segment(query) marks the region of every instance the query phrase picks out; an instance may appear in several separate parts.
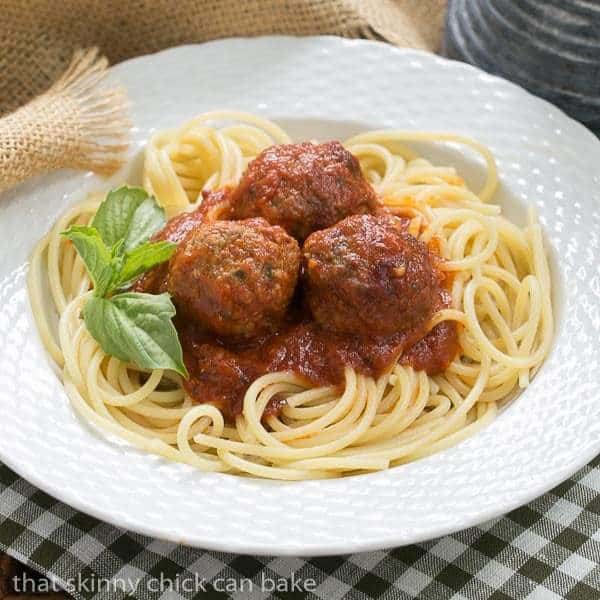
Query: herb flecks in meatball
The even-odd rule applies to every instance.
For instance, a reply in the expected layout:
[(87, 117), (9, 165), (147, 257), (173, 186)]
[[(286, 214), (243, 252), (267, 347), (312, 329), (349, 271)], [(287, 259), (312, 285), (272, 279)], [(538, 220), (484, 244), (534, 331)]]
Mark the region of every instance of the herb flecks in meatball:
[(315, 320), (324, 328), (343, 333), (367, 335), (385, 335), (406, 330), (424, 323), (431, 316), (439, 283), (439, 277), (427, 248), (424, 244), (406, 232), (403, 221), (390, 215), (355, 215), (347, 218), (330, 228), (313, 233), (306, 241), (303, 247), (307, 300)]
[(257, 156), (249, 165), (231, 198), (232, 216), (236, 220), (252, 217), (264, 217), (269, 223), (279, 225), (301, 242), (312, 232), (331, 226), (349, 215), (377, 212), (381, 205), (374, 190), (363, 176), (358, 160), (336, 140), (321, 144), (303, 143), (272, 146)]
[(193, 229), (180, 244), (170, 263), (167, 286), (180, 313), (218, 336), (237, 338), (251, 338), (274, 329), (282, 319), (292, 298), (297, 281), (300, 262), (300, 250), (297, 242), (278, 226), (271, 226), (262, 218), (239, 221), (220, 221)]

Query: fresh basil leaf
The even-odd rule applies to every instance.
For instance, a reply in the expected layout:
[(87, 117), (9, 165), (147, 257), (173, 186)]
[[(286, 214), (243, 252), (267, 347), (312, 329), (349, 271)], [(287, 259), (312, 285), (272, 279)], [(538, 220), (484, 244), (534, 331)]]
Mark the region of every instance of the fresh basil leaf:
[(165, 224), (165, 215), (164, 211), (153, 198), (148, 196), (147, 191), (137, 187), (123, 186), (108, 193), (107, 197), (101, 204), (92, 222), (92, 226), (98, 230), (103, 240), (108, 247), (112, 247), (122, 240), (121, 250), (126, 251), (131, 250), (145, 242)]
[(123, 293), (109, 299), (93, 297), (86, 302), (83, 311), (84, 319), (89, 332), (95, 338), (106, 353), (121, 360), (133, 362), (142, 369), (168, 369), (173, 370), (187, 377), (187, 371), (183, 362), (182, 350), (178, 339), (177, 332), (171, 320), (176, 311), (168, 294), (155, 295), (140, 293)]
[(98, 231), (93, 227), (73, 225), (61, 234), (72, 242), (84, 263), (92, 281), (94, 288), (94, 293), (98, 296), (104, 296), (110, 287), (115, 274), (115, 269), (112, 258), (111, 253), (104, 243)]
[(124, 186), (108, 192), (106, 199), (100, 205), (92, 222), (92, 226), (98, 230), (103, 240), (108, 247), (114, 246), (117, 242), (124, 240), (134, 214), (137, 209), (148, 197), (147, 192), (141, 188)]
[(153, 267), (169, 260), (177, 248), (176, 244), (166, 241), (158, 242), (147, 242), (125, 254), (116, 285), (120, 286), (131, 281), (143, 273), (149, 270)]
[(87, 329), (107, 354), (147, 369), (171, 369), (187, 377), (182, 350), (172, 319), (176, 311), (168, 294), (157, 295), (137, 293), (124, 293), (111, 296), (116, 290), (154, 266), (169, 260), (176, 248), (175, 244), (164, 241), (154, 243), (147, 241), (165, 222), (164, 210), (142, 189), (124, 186), (109, 193), (99, 208), (90, 227), (73, 226), (63, 233), (74, 245), (84, 262), (94, 285), (94, 296), (87, 301), (83, 309), (83, 316)]
[(135, 212), (130, 222), (128, 230), (124, 240), (124, 247), (126, 251), (130, 251), (149, 240), (151, 236), (159, 230), (165, 225), (166, 221), (164, 209), (160, 207), (154, 198), (150, 197), (141, 203)]

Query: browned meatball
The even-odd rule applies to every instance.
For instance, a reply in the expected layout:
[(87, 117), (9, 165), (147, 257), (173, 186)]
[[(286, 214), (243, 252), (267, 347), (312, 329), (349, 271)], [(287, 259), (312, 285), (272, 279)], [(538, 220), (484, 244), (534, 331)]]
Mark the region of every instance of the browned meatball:
[(232, 217), (238, 219), (260, 216), (272, 224), (280, 225), (301, 242), (312, 232), (332, 225), (349, 215), (375, 212), (380, 206), (376, 193), (363, 176), (358, 160), (336, 140), (320, 144), (303, 143), (272, 146), (261, 153), (250, 163), (231, 199)]
[(167, 285), (178, 309), (183, 315), (221, 337), (250, 338), (273, 329), (281, 320), (294, 293), (300, 265), (300, 250), (297, 242), (278, 226), (271, 226), (262, 218), (241, 221), (220, 221), (193, 229), (179, 246), (170, 263)]
[(431, 316), (439, 282), (438, 275), (426, 246), (406, 232), (403, 221), (390, 215), (356, 215), (345, 219), (331, 228), (313, 233), (306, 241), (303, 248), (308, 302), (315, 319), (322, 327), (338, 332), (368, 335), (390, 334), (422, 324)]

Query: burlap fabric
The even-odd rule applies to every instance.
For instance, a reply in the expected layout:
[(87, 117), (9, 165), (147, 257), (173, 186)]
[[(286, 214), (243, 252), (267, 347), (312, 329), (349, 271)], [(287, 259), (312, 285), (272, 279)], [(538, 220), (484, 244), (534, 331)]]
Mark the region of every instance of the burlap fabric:
[[(251, 36), (276, 33), (297, 35), (326, 34), (383, 39), (399, 45), (436, 50), (439, 42), (446, 0), (129, 0), (3, 0), (0, 9), (0, 116), (7, 115), (0, 120), (0, 191), (39, 173), (66, 167), (109, 173), (121, 165), (124, 147), (123, 135), (127, 131), (123, 100), (118, 91), (94, 91), (106, 65), (93, 54), (80, 54), (58, 82), (52, 85), (66, 68), (74, 49), (97, 46), (111, 63), (176, 45), (232, 36)], [(7, 114), (37, 95), (34, 100), (12, 114)]]
[(122, 165), (128, 144), (128, 132), (130, 123), (126, 115), (127, 103), (126, 91), (119, 89), (104, 89), (99, 85), (104, 77), (108, 64), (106, 58), (97, 56), (97, 49), (76, 52), (71, 63), (65, 72), (46, 92), (0, 120), (0, 190), (10, 187), (38, 173), (66, 167), (95, 171), (102, 174), (109, 174)]

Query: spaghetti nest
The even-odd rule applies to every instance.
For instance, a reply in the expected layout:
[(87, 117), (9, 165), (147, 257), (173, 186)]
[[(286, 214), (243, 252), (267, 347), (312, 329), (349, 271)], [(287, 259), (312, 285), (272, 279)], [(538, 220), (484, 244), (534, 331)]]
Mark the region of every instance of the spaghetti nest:
[[(59, 371), (75, 411), (104, 430), (115, 433), (143, 449), (206, 470), (289, 480), (323, 478), (388, 468), (444, 449), (475, 433), (493, 419), (501, 405), (527, 386), (549, 351), (553, 332), (550, 277), (540, 227), (532, 216), (524, 229), (503, 218), (499, 206), (489, 203), (497, 186), (496, 167), (489, 149), (457, 135), (402, 131), (373, 131), (348, 139), (343, 145), (358, 158), (364, 174), (391, 212), (410, 219), (409, 231), (426, 243), (434, 239), (444, 260), (440, 268), (452, 272), (451, 307), (436, 312), (429, 328), (448, 319), (459, 323), (460, 352), (443, 374), (431, 376), (398, 363), (376, 380), (346, 367), (344, 388), (308, 387), (304, 380), (291, 372), (268, 373), (252, 382), (244, 396), (243, 412), (230, 424), (217, 407), (195, 403), (185, 394), (179, 375), (158, 370), (148, 372), (104, 354), (81, 320), (81, 309), (90, 293), (90, 279), (74, 247), (59, 234), (71, 224), (89, 224), (103, 198), (95, 194), (65, 213), (33, 252), (29, 274), (30, 299), (43, 342)], [(290, 141), (288, 135), (274, 123), (243, 113), (215, 112), (199, 116), (180, 129), (157, 133), (146, 147), (143, 186), (163, 205), (169, 217), (191, 209), (202, 199), (202, 191), (237, 183), (249, 162), (265, 148)], [(457, 142), (481, 153), (487, 165), (487, 179), (479, 194), (469, 190), (453, 168), (436, 166), (411, 152), (405, 142)], [(274, 397), (287, 399), (280, 415), (262, 416)], [(215, 128), (209, 123), (231, 123)]]

